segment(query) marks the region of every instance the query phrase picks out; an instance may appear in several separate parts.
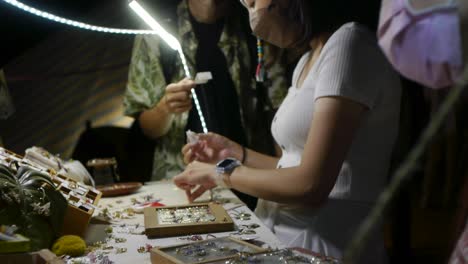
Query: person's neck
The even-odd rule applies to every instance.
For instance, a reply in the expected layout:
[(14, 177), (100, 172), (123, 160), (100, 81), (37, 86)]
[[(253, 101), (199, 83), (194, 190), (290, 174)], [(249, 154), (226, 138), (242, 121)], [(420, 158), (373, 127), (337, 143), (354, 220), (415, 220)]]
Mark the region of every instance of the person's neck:
[(320, 51), (327, 41), (331, 34), (325, 33), (323, 33), (318, 36), (314, 38), (310, 41), (309, 45), (312, 51), (318, 50)]
[(301, 88), (304, 81), (306, 77), (312, 68), (319, 56), (323, 47), (328, 39), (330, 35), (328, 34), (322, 34), (312, 39), (309, 44), (310, 52), (308, 56), (308, 58), (303, 67), (302, 71), (299, 76), (296, 86), (298, 89)]
[(227, 5), (228, 1), (224, 1), (221, 3), (215, 3), (215, 0), (188, 0), (189, 10), (195, 20), (200, 23), (210, 24), (214, 24), (220, 18), (225, 15)]
[(311, 40), (309, 44), (311, 51), (312, 54), (311, 55), (309, 59), (310, 62), (312, 62), (316, 60), (320, 54), (322, 49), (327, 41), (331, 35), (332, 34), (324, 33), (323, 33)]

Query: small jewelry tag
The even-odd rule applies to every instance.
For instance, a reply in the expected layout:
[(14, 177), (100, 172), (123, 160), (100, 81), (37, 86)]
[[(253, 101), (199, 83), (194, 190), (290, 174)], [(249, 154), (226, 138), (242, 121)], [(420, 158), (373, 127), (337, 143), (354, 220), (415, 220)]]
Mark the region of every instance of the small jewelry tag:
[(187, 139), (187, 143), (194, 143), (198, 142), (199, 138), (197, 134), (194, 132), (190, 130), (187, 130), (186, 133)]
[(200, 72), (196, 74), (195, 81), (196, 84), (204, 84), (206, 83), (213, 78), (211, 72)]

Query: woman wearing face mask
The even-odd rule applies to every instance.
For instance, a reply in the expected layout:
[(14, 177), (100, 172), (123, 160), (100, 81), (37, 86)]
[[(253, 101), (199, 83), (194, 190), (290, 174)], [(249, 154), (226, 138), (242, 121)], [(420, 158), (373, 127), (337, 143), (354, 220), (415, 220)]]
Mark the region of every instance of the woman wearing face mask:
[[(400, 94), (401, 90), (398, 76), (387, 62), (378, 47), (375, 35), (365, 24), (375, 28), (376, 17), (361, 16), (353, 10), (367, 10), (354, 5), (367, 1), (313, 1), (307, 0), (247, 1), (243, 2), (249, 11), (252, 29), (257, 36), (277, 46), (301, 49), (305, 43), (309, 51), (304, 54), (296, 67), (288, 94), (276, 114), (271, 127), (272, 134), (283, 152), (280, 158), (268, 156), (250, 150), (224, 137), (212, 133), (199, 135), (199, 142), (184, 146), (183, 151), (186, 163), (190, 163), (184, 172), (174, 178), (176, 184), (187, 191), (189, 200), (193, 201), (205, 191), (218, 185), (225, 185), (260, 198), (256, 213), (287, 247), (304, 247), (323, 254), (340, 258), (345, 247), (359, 224), (366, 216), (386, 182), (392, 149), (397, 135), (399, 119)], [(380, 232), (376, 230), (376, 235), (362, 262), (382, 263), (384, 254)]]

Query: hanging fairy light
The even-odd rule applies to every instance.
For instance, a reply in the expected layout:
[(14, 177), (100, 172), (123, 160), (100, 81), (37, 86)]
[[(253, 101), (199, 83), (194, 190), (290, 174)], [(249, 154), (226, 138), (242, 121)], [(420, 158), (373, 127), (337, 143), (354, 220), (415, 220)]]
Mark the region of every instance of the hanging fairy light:
[(22, 10), (40, 17), (48, 19), (52, 21), (83, 29), (88, 30), (106, 33), (125, 34), (159, 34), (152, 30), (142, 30), (124, 29), (104, 27), (88, 24), (77, 21), (64, 18), (29, 6), (15, 0), (1, 0)]

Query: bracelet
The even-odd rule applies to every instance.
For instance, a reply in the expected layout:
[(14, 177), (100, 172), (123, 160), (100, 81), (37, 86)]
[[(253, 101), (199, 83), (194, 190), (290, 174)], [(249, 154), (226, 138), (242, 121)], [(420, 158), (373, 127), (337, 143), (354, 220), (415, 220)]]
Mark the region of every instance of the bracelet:
[(241, 163), (244, 164), (246, 160), (247, 155), (247, 151), (245, 147), (246, 146), (242, 146), (242, 158)]

